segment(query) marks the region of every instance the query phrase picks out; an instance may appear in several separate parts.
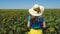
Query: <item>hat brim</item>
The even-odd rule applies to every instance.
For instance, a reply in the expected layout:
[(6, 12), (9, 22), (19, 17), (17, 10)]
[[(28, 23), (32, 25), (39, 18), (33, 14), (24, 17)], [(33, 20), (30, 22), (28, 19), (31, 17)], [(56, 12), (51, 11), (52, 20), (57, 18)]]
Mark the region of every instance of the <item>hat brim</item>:
[(33, 9), (33, 6), (30, 10), (29, 8), (29, 13), (34, 16), (41, 16), (44, 11), (44, 7), (42, 6), (40, 6), (41, 13), (39, 12), (38, 14), (36, 10), (35, 12)]

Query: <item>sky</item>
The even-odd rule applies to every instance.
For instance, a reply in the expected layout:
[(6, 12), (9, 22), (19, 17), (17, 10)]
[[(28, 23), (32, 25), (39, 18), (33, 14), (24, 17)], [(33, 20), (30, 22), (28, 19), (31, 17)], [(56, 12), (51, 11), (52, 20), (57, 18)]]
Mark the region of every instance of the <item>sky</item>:
[(0, 0), (0, 9), (27, 9), (31, 8), (34, 4), (38, 4), (42, 6), (43, 6), (48, 9), (48, 8), (52, 9), (50, 8), (56, 9), (54, 8), (60, 9), (60, 0)]

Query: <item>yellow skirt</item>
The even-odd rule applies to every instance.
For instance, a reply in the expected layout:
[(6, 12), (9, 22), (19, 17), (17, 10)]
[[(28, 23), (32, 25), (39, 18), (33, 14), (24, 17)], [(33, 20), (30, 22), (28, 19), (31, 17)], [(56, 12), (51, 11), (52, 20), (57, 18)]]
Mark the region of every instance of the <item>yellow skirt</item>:
[(29, 33), (28, 31), (28, 34), (43, 34), (42, 29), (34, 30), (36, 29), (31, 29)]

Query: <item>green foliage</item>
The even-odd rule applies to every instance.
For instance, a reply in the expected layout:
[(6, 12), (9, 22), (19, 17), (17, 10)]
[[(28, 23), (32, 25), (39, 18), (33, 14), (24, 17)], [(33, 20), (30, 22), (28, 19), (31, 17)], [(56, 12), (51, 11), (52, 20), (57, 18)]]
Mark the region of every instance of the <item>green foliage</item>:
[[(29, 16), (28, 10), (16, 9), (8, 9), (4, 10), (6, 9), (1, 9), (0, 12), (0, 34), (25, 34), (26, 33), (27, 34), (29, 32), (26, 32), (28, 28), (27, 29), (26, 23), (27, 25), (27, 20), (28, 14)], [(46, 9), (43, 14), (42, 16), (45, 18), (46, 18), (47, 27), (46, 32), (46, 34), (56, 34), (58, 32), (60, 34), (60, 26), (59, 28), (60, 24), (60, 9)]]

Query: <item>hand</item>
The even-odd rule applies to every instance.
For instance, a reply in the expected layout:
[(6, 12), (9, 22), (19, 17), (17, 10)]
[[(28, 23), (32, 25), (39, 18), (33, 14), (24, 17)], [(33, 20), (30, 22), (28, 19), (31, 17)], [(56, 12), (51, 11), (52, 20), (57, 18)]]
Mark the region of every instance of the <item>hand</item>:
[(46, 23), (43, 23), (43, 28), (46, 28)]
[(30, 28), (30, 23), (27, 23), (27, 27)]

